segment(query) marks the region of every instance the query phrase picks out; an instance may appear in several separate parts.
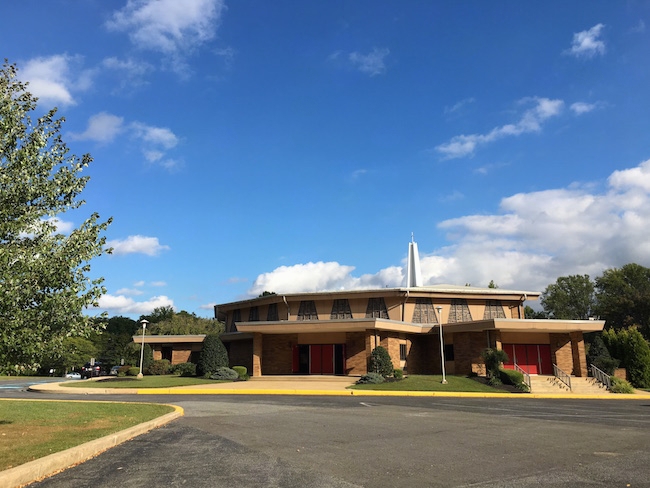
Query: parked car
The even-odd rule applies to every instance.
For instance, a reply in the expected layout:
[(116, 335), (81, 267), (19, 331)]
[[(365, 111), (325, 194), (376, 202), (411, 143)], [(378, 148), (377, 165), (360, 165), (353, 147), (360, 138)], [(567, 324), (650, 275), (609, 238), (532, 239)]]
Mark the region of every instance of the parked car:
[(70, 372), (66, 374), (65, 373), (64, 378), (69, 379), (81, 379), (81, 374), (77, 372)]
[(81, 374), (82, 378), (87, 378), (100, 376), (106, 374), (106, 372), (101, 363), (96, 361), (93, 365), (86, 363), (82, 369)]
[(119, 365), (115, 365), (117, 366), (113, 366), (110, 371), (110, 375), (115, 376), (117, 376), (120, 368), (122, 367)]

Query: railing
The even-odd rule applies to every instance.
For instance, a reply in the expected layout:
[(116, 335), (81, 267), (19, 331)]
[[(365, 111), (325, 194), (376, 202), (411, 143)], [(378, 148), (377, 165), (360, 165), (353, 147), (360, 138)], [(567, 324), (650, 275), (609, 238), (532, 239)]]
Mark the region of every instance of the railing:
[(531, 380), (530, 375), (515, 363), (514, 365), (514, 369), (519, 372), (524, 376), (524, 381), (525, 383), (528, 387), (529, 391), (532, 391)]
[(592, 364), (590, 366), (590, 370), (592, 377), (605, 386), (609, 390), (611, 387), (611, 376), (609, 375)]
[(560, 381), (566, 385), (570, 391), (572, 390), (571, 385), (571, 380), (570, 375), (569, 375), (562, 370), (555, 364), (553, 364), (554, 376)]

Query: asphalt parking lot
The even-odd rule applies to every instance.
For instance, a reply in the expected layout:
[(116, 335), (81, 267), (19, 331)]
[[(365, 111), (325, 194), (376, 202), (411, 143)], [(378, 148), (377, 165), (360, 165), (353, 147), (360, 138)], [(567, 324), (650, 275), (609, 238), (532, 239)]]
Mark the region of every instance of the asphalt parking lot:
[(110, 450), (93, 459), (32, 486), (55, 487), (135, 487), (148, 486), (237, 487), (270, 486), (284, 487), (417, 486), (461, 487), (530, 487), (534, 486), (629, 487), (650, 486), (650, 400), (630, 401), (572, 400), (362, 397), (240, 396), (165, 396), (157, 397), (121, 397), (120, 401), (158, 401), (183, 406), (185, 417)]

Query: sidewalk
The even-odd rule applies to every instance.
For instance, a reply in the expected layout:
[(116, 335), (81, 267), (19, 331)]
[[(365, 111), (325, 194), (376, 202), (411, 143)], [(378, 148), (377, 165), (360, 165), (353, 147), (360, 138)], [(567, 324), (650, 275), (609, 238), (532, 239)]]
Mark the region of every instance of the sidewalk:
[(359, 396), (450, 397), (485, 398), (516, 398), (520, 399), (535, 398), (626, 400), (634, 399), (639, 400), (650, 398), (650, 393), (637, 390), (637, 394), (619, 394), (603, 393), (599, 394), (545, 393), (487, 393), (461, 392), (393, 391), (354, 390), (346, 388), (356, 383), (357, 377), (333, 376), (265, 376), (252, 378), (246, 382), (219, 383), (168, 388), (71, 388), (63, 386), (59, 383), (32, 385), (28, 390), (36, 392), (78, 395), (126, 395), (236, 395), (286, 395)]

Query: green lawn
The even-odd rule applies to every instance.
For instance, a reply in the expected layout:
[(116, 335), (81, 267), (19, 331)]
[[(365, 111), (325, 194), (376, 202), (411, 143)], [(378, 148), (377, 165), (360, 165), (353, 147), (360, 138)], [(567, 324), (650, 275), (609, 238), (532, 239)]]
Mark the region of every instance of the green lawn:
[(442, 384), (442, 375), (410, 375), (400, 381), (376, 384), (353, 385), (348, 388), (359, 390), (405, 391), (459, 392), (478, 392), (505, 393), (505, 391), (490, 387), (479, 382), (473, 379), (461, 376), (446, 376), (448, 384)]
[(166, 388), (182, 386), (201, 385), (206, 384), (223, 383), (229, 381), (207, 379), (192, 377), (183, 377), (175, 375), (158, 375), (154, 376), (145, 376), (140, 379), (134, 377), (114, 378), (108, 381), (104, 380), (97, 381), (79, 380), (73, 380), (62, 384), (62, 386), (76, 388), (141, 388)]
[(174, 410), (171, 406), (150, 404), (94, 402), (78, 402), (31, 400), (0, 400), (0, 471), (17, 466), (44, 456), (67, 449), (161, 416)]

